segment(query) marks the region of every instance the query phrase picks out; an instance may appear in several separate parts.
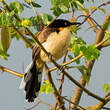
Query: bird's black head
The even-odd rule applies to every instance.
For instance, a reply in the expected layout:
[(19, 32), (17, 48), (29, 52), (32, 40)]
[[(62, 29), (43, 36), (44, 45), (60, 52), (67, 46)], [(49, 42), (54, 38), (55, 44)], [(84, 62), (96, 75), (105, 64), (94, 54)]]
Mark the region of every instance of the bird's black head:
[(68, 20), (60, 19), (56, 19), (56, 20), (52, 22), (49, 26), (51, 28), (57, 28), (64, 27), (62, 28), (67, 27), (73, 25), (78, 25), (82, 23), (76, 22), (69, 22)]

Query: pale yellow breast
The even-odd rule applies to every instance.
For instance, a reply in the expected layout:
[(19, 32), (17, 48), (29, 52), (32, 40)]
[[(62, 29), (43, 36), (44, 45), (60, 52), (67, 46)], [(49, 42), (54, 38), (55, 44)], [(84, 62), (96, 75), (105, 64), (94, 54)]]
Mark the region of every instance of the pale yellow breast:
[[(70, 37), (71, 37), (70, 28), (68, 27), (66, 28), (62, 31), (58, 33), (54, 32), (51, 34), (49, 36), (47, 40), (47, 41), (42, 44), (47, 51), (47, 52), (51, 53), (51, 54), (54, 58), (56, 60), (60, 59), (65, 53), (66, 52), (69, 45)], [(40, 57), (44, 62), (49, 61), (48, 58), (42, 50), (41, 49)]]

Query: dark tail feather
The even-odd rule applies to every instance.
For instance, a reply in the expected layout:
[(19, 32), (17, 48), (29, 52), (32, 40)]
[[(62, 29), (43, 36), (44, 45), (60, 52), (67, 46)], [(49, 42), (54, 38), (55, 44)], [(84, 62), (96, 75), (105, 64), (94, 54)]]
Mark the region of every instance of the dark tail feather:
[(24, 82), (25, 80), (26, 84), (24, 88), (24, 89), (26, 92), (26, 100), (28, 100), (28, 102), (33, 102), (34, 100), (38, 95), (39, 89), (40, 91), (41, 79), (42, 79), (41, 76), (42, 76), (41, 72), (40, 72), (37, 70), (35, 62), (33, 62), (30, 67), (29, 67), (27, 72), (26, 73), (24, 77)]

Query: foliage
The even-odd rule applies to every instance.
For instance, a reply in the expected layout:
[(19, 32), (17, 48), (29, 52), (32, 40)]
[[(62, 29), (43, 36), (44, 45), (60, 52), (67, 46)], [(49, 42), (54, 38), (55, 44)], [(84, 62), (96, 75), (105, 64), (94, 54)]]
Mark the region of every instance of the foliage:
[(98, 59), (100, 52), (95, 46), (96, 45), (90, 45), (87, 47), (84, 45), (82, 45), (80, 49), (81, 51), (84, 55), (84, 56), (87, 60), (91, 60)]
[(39, 93), (41, 94), (44, 93), (48, 94), (53, 92), (54, 91), (51, 84), (50, 84), (48, 80), (45, 80), (41, 86), (40, 89)]
[(11, 2), (9, 6), (10, 10), (13, 11), (15, 11), (13, 12), (19, 15), (21, 13), (23, 13), (21, 12), (25, 9), (24, 8), (20, 2), (16, 1), (12, 2)]
[(106, 83), (103, 85), (103, 89), (106, 94), (109, 90), (110, 92), (110, 83)]

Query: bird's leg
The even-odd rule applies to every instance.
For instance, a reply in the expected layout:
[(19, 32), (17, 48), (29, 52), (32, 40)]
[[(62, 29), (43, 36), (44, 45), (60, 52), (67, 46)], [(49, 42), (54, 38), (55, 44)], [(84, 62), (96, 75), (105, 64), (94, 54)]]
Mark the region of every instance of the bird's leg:
[(53, 55), (52, 57), (51, 53), (48, 52), (48, 57), (50, 60), (53, 59)]

